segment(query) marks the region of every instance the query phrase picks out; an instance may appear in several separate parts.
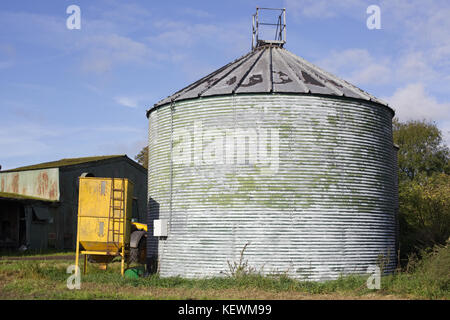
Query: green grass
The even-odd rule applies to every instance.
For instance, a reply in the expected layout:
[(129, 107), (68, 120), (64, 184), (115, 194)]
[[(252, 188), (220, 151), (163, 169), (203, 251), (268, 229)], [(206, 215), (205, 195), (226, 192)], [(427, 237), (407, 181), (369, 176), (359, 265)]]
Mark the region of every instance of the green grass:
[(441, 298), (450, 299), (450, 250), (448, 242), (446, 246), (438, 246), (421, 253), (422, 258), (418, 261), (415, 257), (411, 257), (408, 266), (409, 272), (402, 272), (392, 276), (388, 276), (383, 279), (384, 287), (390, 290), (432, 299), (439, 299)]
[(0, 258), (3, 257), (36, 257), (57, 256), (74, 256), (76, 252), (72, 251), (64, 251), (53, 249), (48, 249), (44, 250), (28, 250), (21, 252), (16, 251), (18, 250), (4, 250), (0, 251)]
[[(0, 299), (292, 299), (299, 299), (321, 297), (331, 298), (394, 299), (400, 298), (413, 299), (450, 299), (450, 251), (447, 245), (423, 254), (423, 259), (417, 260), (411, 259), (408, 271), (382, 277), (380, 290), (370, 290), (365, 286), (368, 275), (362, 276), (355, 275), (342, 277), (336, 280), (321, 282), (310, 282), (293, 280), (284, 275), (264, 276), (254, 273), (219, 278), (201, 279), (186, 279), (179, 277), (162, 278), (157, 275), (136, 279), (121, 277), (119, 269), (121, 265), (117, 262), (111, 263), (107, 271), (100, 270), (89, 263), (87, 274), (81, 277), (81, 290), (68, 290), (65, 284), (69, 276), (66, 272), (67, 267), (74, 262), (67, 260), (0, 260)], [(74, 253), (62, 253), (66, 255)]]

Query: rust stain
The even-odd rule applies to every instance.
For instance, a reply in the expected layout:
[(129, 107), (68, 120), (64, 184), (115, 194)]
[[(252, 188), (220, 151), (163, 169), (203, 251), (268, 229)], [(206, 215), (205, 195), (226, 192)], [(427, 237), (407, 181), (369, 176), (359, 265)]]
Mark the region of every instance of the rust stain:
[(37, 191), (39, 195), (44, 196), (47, 194), (49, 182), (48, 176), (47, 172), (43, 172), (39, 174), (38, 179), (38, 191)]
[(18, 174), (14, 174), (12, 182), (12, 193), (19, 193), (19, 174), (17, 173)]
[(4, 192), (5, 192), (5, 182), (4, 177), (2, 177), (1, 182), (1, 191)]
[(54, 181), (51, 185), (49, 193), (49, 198), (52, 199), (56, 199), (57, 195), (57, 194), (56, 190), (57, 192), (56, 182)]
[(26, 187), (23, 187), (22, 190), (22, 194), (24, 194), (25, 195), (27, 190)]

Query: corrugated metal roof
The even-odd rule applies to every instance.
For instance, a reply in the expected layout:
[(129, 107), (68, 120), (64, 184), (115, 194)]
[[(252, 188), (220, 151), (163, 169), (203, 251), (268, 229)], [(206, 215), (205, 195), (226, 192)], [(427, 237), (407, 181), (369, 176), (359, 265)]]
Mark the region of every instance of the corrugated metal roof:
[(48, 162), (32, 165), (20, 167), (13, 169), (1, 171), (2, 172), (7, 172), (20, 171), (38, 169), (54, 168), (67, 166), (97, 161), (113, 158), (122, 157), (126, 157), (126, 155), (110, 155), (106, 156), (94, 156), (90, 157), (70, 158), (66, 158), (55, 161)]
[(147, 113), (154, 108), (175, 101), (201, 97), (245, 93), (282, 93), (315, 94), (362, 99), (388, 106), (387, 103), (373, 96), (351, 84), (323, 70), (279, 46), (265, 45), (257, 48), (245, 55), (219, 69), (170, 96), (156, 103)]

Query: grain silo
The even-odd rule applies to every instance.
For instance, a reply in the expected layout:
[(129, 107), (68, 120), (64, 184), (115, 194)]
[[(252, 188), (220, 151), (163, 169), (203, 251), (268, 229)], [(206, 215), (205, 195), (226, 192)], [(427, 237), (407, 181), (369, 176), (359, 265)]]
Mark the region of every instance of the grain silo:
[[(206, 277), (223, 275), (230, 271), (229, 265), (238, 262), (244, 246), (244, 261), (263, 274), (282, 272), (296, 279), (322, 280), (337, 278), (340, 274), (365, 273), (383, 258), (386, 272), (392, 271), (396, 264), (396, 168), (392, 134), (393, 110), (378, 99), (306, 61), (283, 48), (285, 42), (281, 36), (274, 41), (256, 40), (252, 51), (154, 105), (146, 112), (149, 119), (149, 158), (148, 183), (149, 207), (148, 224), (157, 236), (148, 236), (148, 256), (150, 265), (156, 265), (161, 276)], [(284, 32), (285, 26), (280, 15), (279, 28)]]

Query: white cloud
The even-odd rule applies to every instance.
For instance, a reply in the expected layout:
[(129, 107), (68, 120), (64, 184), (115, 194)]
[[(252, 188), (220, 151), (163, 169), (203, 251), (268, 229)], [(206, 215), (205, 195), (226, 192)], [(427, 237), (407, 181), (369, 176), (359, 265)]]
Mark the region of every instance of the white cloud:
[(386, 25), (389, 29), (401, 31), (409, 36), (407, 41), (420, 42), (424, 42), (432, 46), (450, 42), (448, 35), (450, 27), (450, 22), (448, 18), (450, 14), (450, 8), (447, 0), (430, 0), (426, 1), (414, 0), (398, 0), (394, 1), (390, 0), (384, 0), (379, 4), (385, 17)]
[(134, 108), (138, 106), (138, 102), (133, 98), (127, 97), (121, 96), (123, 97), (115, 97), (114, 100), (119, 104), (128, 107)]
[(322, 68), (337, 75), (356, 85), (371, 84), (385, 84), (390, 82), (392, 78), (392, 72), (389, 59), (376, 59), (365, 49), (354, 48), (341, 51), (334, 51), (326, 58), (317, 62), (317, 65)]
[(12, 126), (2, 126), (0, 129), (0, 149), (3, 150), (2, 155), (2, 160), (5, 159), (14, 157), (31, 155), (49, 151), (49, 146), (44, 141), (50, 137), (54, 137), (58, 135), (57, 131), (34, 124), (17, 124)]
[[(384, 0), (381, 4), (384, 25), (387, 31), (396, 37), (402, 45), (403, 51), (403, 57), (409, 59), (412, 67), (417, 67), (415, 78), (429, 77), (436, 81), (444, 77), (450, 73), (450, 8), (448, 0), (434, 0), (422, 1), (398, 0), (394, 1), (388, 0)], [(409, 68), (413, 71), (415, 68)], [(407, 63), (404, 67), (408, 67)]]
[(446, 80), (437, 67), (432, 65), (423, 52), (406, 52), (397, 56), (387, 55), (374, 57), (367, 49), (355, 48), (351, 48), (340, 51), (333, 51), (324, 59), (317, 62), (317, 65), (333, 73), (358, 86), (365, 85), (389, 85), (396, 87), (403, 85), (411, 81), (411, 79), (433, 85), (437, 82), (441, 83)]
[(365, 13), (365, 8), (371, 4), (361, 0), (341, 0), (337, 1), (321, 0), (286, 0), (286, 8), (296, 17), (301, 16), (309, 18), (317, 18), (322, 19), (331, 18), (335, 17), (339, 15), (346, 15), (352, 12), (359, 11)]
[(443, 140), (446, 145), (450, 147), (450, 121), (445, 121), (440, 124), (439, 127), (443, 135)]
[(410, 52), (400, 57), (399, 62), (398, 60), (396, 71), (399, 79), (402, 80), (419, 79), (422, 81), (432, 81), (439, 77), (436, 71), (434, 70), (429, 62), (427, 62), (427, 58), (424, 56), (423, 52)]
[(241, 53), (249, 49), (250, 43), (249, 33), (242, 34), (242, 30), (248, 30), (250, 23), (246, 20), (234, 21), (231, 23), (194, 23), (180, 20), (160, 19), (153, 22), (153, 26), (157, 29), (147, 39), (152, 47), (167, 48), (186, 51), (186, 48), (199, 47), (223, 48), (233, 52), (237, 52)]
[(152, 48), (161, 54), (160, 59), (177, 65), (178, 69), (184, 73), (187, 80), (198, 80), (198, 78), (204, 76), (218, 67), (210, 62), (215, 58), (209, 59), (205, 59), (205, 53), (210, 51), (210, 56), (220, 52), (223, 56), (230, 56), (230, 59), (235, 58), (247, 52), (250, 46), (250, 39), (248, 34), (243, 34), (241, 30), (248, 30), (249, 22), (244, 20), (231, 23), (192, 23), (181, 20), (165, 19), (158, 19), (153, 22), (154, 32), (146, 38), (146, 42)]
[[(41, 14), (34, 14), (23, 12), (0, 12), (0, 28), (11, 30), (19, 36), (27, 36), (27, 42), (35, 46), (51, 48), (57, 57), (68, 55), (77, 57), (79, 63), (75, 67), (86, 73), (92, 73), (101, 75), (113, 71), (118, 67), (129, 66), (155, 67), (164, 62), (180, 64), (182, 71), (189, 68), (199, 51), (199, 47), (212, 48), (230, 53), (234, 56), (248, 50), (249, 44), (248, 34), (243, 34), (241, 30), (248, 29), (248, 20), (229, 23), (192, 23), (192, 17), (199, 19), (211, 18), (211, 14), (204, 10), (179, 7), (173, 10), (178, 12), (177, 19), (173, 18), (165, 19), (149, 10), (143, 5), (138, 3), (124, 3), (120, 1), (112, 0), (110, 1), (101, 1), (101, 5), (85, 5), (82, 9), (82, 28), (80, 32), (69, 31), (65, 26), (65, 15), (56, 16)], [(10, 59), (3, 59), (0, 47), (0, 70), (12, 66)], [(16, 64), (31, 63), (29, 58), (27, 61), (17, 61)], [(29, 34), (36, 34), (36, 37), (28, 37)], [(34, 65), (42, 62), (35, 60)]]
[[(426, 1), (414, 0), (383, 0), (376, 3), (381, 8), (382, 32), (396, 41), (400, 50), (395, 53), (387, 48), (385, 55), (392, 61), (384, 61), (378, 62), (379, 58), (368, 62), (364, 54), (359, 56), (345, 67), (337, 70), (351, 80), (358, 81), (363, 84), (381, 76), (381, 80), (376, 81), (383, 83), (389, 80), (386, 72), (388, 68), (392, 70), (392, 82), (398, 81), (402, 82), (411, 80), (428, 82), (426, 85), (442, 92), (448, 92), (444, 87), (450, 87), (450, 8), (448, 0), (430, 0)], [(340, 1), (318, 0), (287, 0), (286, 5), (294, 17), (324, 19), (331, 18), (348, 19), (362, 22), (361, 27), (365, 28), (364, 21), (367, 17), (366, 8), (373, 3), (361, 0), (344, 0)], [(349, 67), (359, 64), (358, 72), (353, 72)], [(339, 52), (339, 54), (346, 55), (350, 59), (350, 52)], [(337, 54), (330, 56), (336, 58)], [(365, 61), (364, 65), (360, 64)]]
[(81, 45), (87, 52), (82, 60), (82, 71), (103, 73), (111, 70), (114, 65), (127, 63), (144, 64), (150, 63), (153, 52), (148, 46), (138, 41), (133, 40), (130, 38), (114, 34), (109, 34), (105, 35), (89, 36), (83, 39)]
[(197, 9), (191, 8), (181, 8), (180, 7), (179, 12), (183, 14), (192, 16), (198, 18), (210, 18), (214, 16), (210, 13), (204, 10)]
[(360, 70), (354, 72), (350, 75), (349, 80), (351, 82), (363, 84), (374, 84), (379, 85), (388, 83), (392, 78), (392, 72), (390, 68), (386, 65), (374, 63), (371, 63), (366, 66)]
[(113, 100), (117, 103), (121, 105), (126, 107), (133, 108), (141, 107), (148, 103), (148, 101), (154, 101), (155, 99), (154, 95), (144, 93), (146, 94), (140, 94), (122, 95), (114, 97)]
[(423, 84), (421, 83), (413, 83), (397, 90), (395, 92), (392, 96), (383, 98), (385, 100), (393, 107), (400, 121), (417, 120), (425, 119), (431, 121), (435, 121), (442, 132), (444, 141), (450, 146), (450, 102), (439, 102), (432, 96), (427, 93)]
[(396, 115), (403, 121), (417, 119), (440, 120), (450, 120), (450, 103), (440, 103), (432, 96), (427, 93), (422, 83), (413, 83), (395, 91), (395, 92), (391, 97), (385, 98), (396, 111)]
[(133, 140), (129, 139), (129, 140), (112, 143), (106, 143), (98, 145), (97, 147), (100, 152), (106, 154), (127, 154), (129, 158), (134, 159), (135, 156), (141, 151), (143, 147), (145, 147), (147, 143), (146, 139), (137, 139)]

